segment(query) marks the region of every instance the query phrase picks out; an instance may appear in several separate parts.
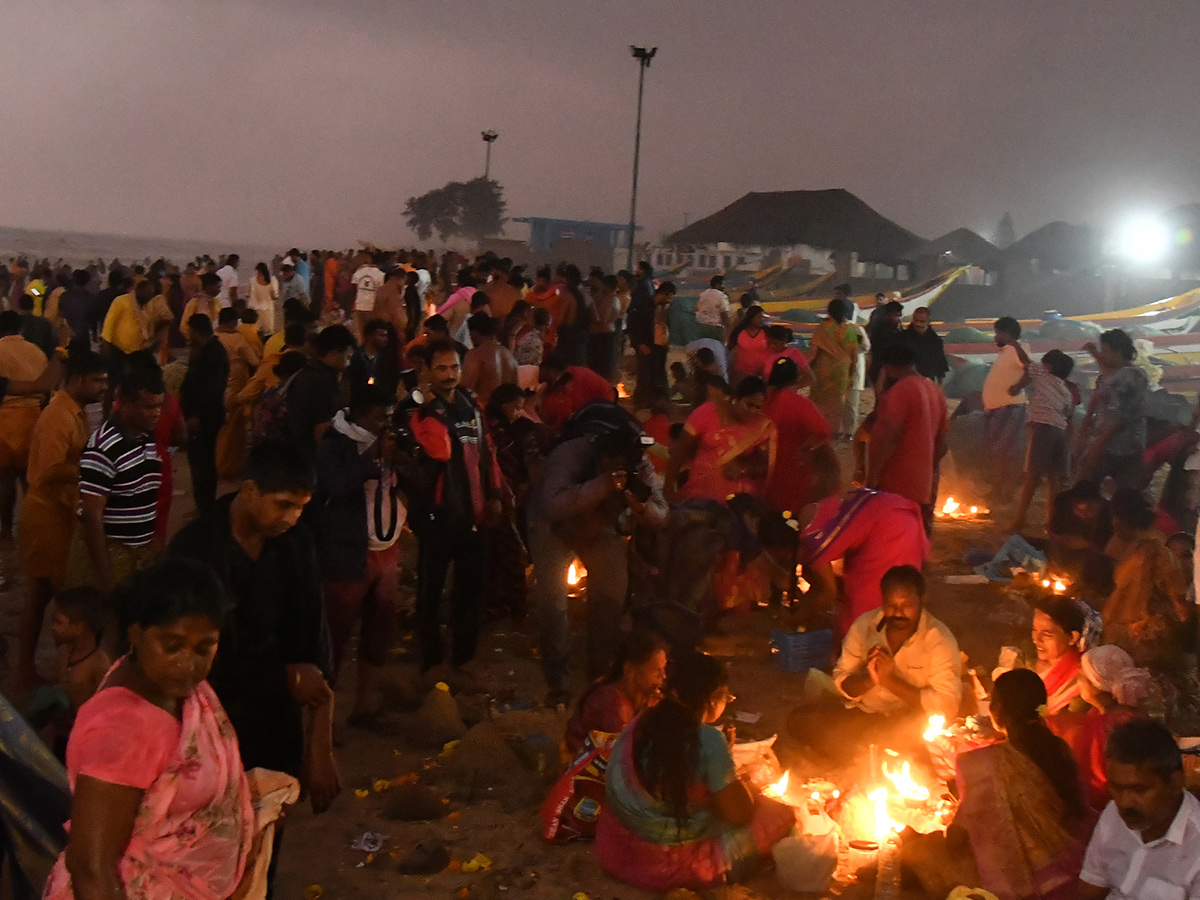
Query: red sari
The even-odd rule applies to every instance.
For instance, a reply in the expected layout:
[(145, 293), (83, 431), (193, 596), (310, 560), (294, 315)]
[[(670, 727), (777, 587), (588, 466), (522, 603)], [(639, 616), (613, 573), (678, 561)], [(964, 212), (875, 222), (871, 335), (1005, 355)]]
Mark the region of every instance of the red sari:
[(1063, 711), (1080, 697), (1078, 680), (1080, 676), (1081, 655), (1077, 649), (1071, 647), (1047, 672), (1039, 674), (1045, 685), (1048, 698), (1047, 709), (1048, 715), (1054, 715)]
[(685, 430), (698, 441), (696, 453), (689, 467), (689, 478), (680, 491), (680, 499), (705, 498), (724, 503), (732, 495), (742, 493), (762, 497), (774, 469), (778, 442), (777, 430), (773, 422), (765, 416), (745, 423), (739, 422), (721, 411), (714, 403), (708, 402), (696, 409), (687, 420)]
[(882, 605), (881, 578), (891, 567), (909, 564), (921, 570), (928, 558), (930, 547), (924, 528), (920, 506), (907, 498), (863, 488), (822, 501), (812, 522), (803, 534), (814, 564), (843, 560), (843, 583), (846, 600), (840, 616), (840, 627), (843, 634), (856, 618)]
[(1116, 726), (1145, 715), (1138, 711), (1124, 707), (1118, 707), (1105, 714), (1093, 708), (1085, 713), (1064, 712), (1047, 718), (1046, 723), (1050, 730), (1065, 741), (1070, 747), (1078, 765), (1085, 790), (1085, 798), (1092, 810), (1101, 811), (1111, 798), (1107, 783), (1105, 748), (1109, 735)]

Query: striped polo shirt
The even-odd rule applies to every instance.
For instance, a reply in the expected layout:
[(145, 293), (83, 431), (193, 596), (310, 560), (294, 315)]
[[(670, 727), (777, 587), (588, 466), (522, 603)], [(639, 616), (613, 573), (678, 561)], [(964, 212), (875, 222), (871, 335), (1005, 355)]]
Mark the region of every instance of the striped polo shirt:
[(152, 435), (125, 435), (111, 420), (105, 422), (90, 436), (80, 461), (80, 494), (106, 498), (102, 521), (107, 538), (138, 548), (150, 543), (155, 533), (157, 495), (161, 481), (162, 466)]

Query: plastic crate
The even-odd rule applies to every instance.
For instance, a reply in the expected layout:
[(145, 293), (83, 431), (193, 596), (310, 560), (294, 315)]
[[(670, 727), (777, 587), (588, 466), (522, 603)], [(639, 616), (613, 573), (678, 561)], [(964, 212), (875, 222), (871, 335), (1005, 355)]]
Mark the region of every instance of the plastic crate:
[(834, 646), (833, 633), (828, 629), (806, 632), (787, 632), (773, 629), (770, 633), (773, 658), (776, 666), (788, 672), (799, 673), (814, 669), (823, 670), (828, 669), (832, 662)]

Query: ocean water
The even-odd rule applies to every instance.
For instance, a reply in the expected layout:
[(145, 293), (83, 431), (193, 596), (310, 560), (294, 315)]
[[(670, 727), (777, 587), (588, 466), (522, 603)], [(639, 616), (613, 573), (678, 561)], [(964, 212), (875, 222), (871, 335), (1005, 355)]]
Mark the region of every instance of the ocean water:
[(238, 253), (242, 260), (241, 268), (251, 268), (259, 261), (269, 262), (274, 255), (285, 253), (289, 248), (285, 246), (274, 247), (247, 243), (173, 239), (0, 227), (0, 262), (7, 263), (12, 257), (48, 258), (53, 262), (62, 259), (68, 264), (77, 266), (96, 259), (103, 259), (107, 264), (116, 258), (127, 264), (163, 257), (181, 265), (204, 253), (218, 259), (221, 254)]

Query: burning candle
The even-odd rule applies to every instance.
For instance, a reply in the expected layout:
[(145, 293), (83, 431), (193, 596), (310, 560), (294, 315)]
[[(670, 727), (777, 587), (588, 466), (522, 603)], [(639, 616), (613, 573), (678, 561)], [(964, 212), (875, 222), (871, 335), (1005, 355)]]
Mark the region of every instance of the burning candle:
[(783, 799), (787, 792), (789, 777), (789, 771), (784, 771), (781, 777), (777, 782), (767, 785), (763, 790), (763, 794), (767, 796), (779, 799)]
[(578, 586), (587, 573), (586, 569), (578, 561), (572, 561), (568, 569), (567, 578), (567, 586), (574, 587)]

